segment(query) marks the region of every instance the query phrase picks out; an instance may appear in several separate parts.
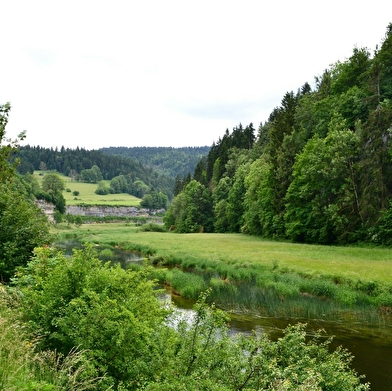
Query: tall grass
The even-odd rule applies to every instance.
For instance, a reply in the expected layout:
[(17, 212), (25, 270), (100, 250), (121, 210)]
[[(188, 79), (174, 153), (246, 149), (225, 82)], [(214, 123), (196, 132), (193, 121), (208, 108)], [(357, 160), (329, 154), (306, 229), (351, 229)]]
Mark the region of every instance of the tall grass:
[(104, 379), (95, 376), (91, 365), (85, 360), (83, 351), (74, 350), (64, 357), (52, 351), (35, 352), (35, 341), (31, 340), (23, 324), (18, 319), (16, 298), (8, 293), (4, 287), (0, 286), (0, 390), (5, 391), (74, 391), (95, 390)]
[(186, 277), (179, 274), (169, 277), (176, 281), (176, 290), (185, 296), (193, 297), (208, 285), (213, 288), (212, 299), (224, 307), (259, 309), (261, 313), (300, 313), (309, 316), (320, 316), (327, 313), (345, 317), (348, 310), (362, 317), (389, 319), (387, 315), (392, 312), (392, 249), (383, 248), (314, 246), (264, 240), (259, 238), (236, 234), (182, 234), (150, 232), (139, 232), (135, 229), (117, 224), (89, 227), (83, 226), (73, 231), (84, 240), (102, 243), (109, 242), (115, 238), (118, 245), (125, 248), (137, 248), (149, 257), (150, 261), (157, 265), (180, 269), (187, 272)]
[(166, 278), (169, 283), (174, 291), (180, 293), (184, 298), (196, 300), (200, 296), (200, 292), (203, 292), (207, 287), (207, 285), (202, 277), (191, 273), (186, 273), (180, 270), (176, 269), (172, 269), (166, 272)]

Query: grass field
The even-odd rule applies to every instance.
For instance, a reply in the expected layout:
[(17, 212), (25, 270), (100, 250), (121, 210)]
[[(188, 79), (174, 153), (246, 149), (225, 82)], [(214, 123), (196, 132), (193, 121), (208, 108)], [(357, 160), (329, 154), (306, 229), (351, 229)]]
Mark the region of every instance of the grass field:
[[(63, 195), (66, 201), (66, 205), (78, 205), (82, 204), (91, 205), (101, 205), (130, 206), (139, 206), (141, 199), (126, 193), (102, 195), (95, 194), (95, 190), (97, 189), (97, 184), (73, 181), (70, 177), (57, 173), (65, 183), (65, 188), (72, 191), (63, 190)], [(35, 171), (34, 176), (41, 185), (44, 174), (42, 171)], [(79, 194), (76, 198), (73, 194), (73, 191), (79, 191)], [(109, 187), (110, 181), (103, 181)]]
[(184, 298), (196, 300), (201, 292), (208, 288), (212, 289), (210, 298), (224, 309), (232, 311), (257, 311), (258, 316), (272, 316), (321, 319), (326, 317), (340, 321), (347, 317), (371, 324), (385, 324), (390, 321), (392, 310), (392, 249), (384, 248), (324, 246), (280, 242), (239, 234), (178, 234), (170, 232), (146, 232), (141, 228), (126, 223), (83, 225), (77, 228), (57, 227), (58, 242), (64, 245), (68, 242), (73, 247), (76, 240), (82, 243), (94, 243), (98, 253), (113, 251), (117, 248), (140, 252), (148, 256), (151, 263), (169, 268), (154, 269), (155, 278), (162, 283), (169, 285)]
[(84, 241), (99, 243), (116, 243), (120, 245), (125, 245), (130, 243), (148, 247), (156, 251), (155, 256), (169, 259), (174, 257), (180, 259), (194, 259), (199, 261), (233, 264), (240, 266), (261, 265), (309, 274), (335, 276), (355, 280), (378, 281), (392, 285), (392, 249), (384, 248), (343, 247), (299, 244), (266, 240), (257, 237), (238, 234), (179, 234), (173, 233), (139, 232), (137, 228), (123, 224), (84, 225), (71, 231)]

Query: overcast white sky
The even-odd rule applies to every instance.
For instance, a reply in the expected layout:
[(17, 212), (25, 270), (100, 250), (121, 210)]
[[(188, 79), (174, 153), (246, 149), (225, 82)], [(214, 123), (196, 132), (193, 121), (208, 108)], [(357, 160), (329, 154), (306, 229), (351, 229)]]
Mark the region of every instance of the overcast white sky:
[(15, 137), (21, 130), (27, 130), (26, 144), (48, 147), (83, 147), (89, 149), (113, 146), (207, 146), (240, 123), (246, 125), (253, 121), (256, 130), (260, 122), (265, 122), (274, 107), (279, 106), (285, 92), (299, 89), (306, 81), (313, 85), (314, 79), (333, 63), (347, 59), (355, 46), (368, 48), (372, 53), (385, 35), (386, 27), (392, 20), (392, 1), (376, 0), (369, 2), (355, 0), (281, 0), (199, 1), (145, 0), (79, 0), (75, 1), (10, 0), (1, 2), (0, 45), (0, 103), (11, 102), (12, 107), (7, 132), (7, 137)]

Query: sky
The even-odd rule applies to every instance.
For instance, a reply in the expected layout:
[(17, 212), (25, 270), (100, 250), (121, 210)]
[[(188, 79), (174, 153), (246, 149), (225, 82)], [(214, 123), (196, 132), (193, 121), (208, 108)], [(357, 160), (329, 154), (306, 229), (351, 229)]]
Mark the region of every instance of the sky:
[(237, 0), (180, 1), (166, 0), (69, 0), (65, 1), (53, 0), (2, 0), (0, 7), (1, 16), (0, 27), (0, 105), (10, 101), (12, 107), (6, 131), (7, 137), (14, 139), (21, 131), (26, 130), (26, 138), (21, 145), (95, 149), (113, 146), (135, 147), (146, 146), (170, 146), (175, 147), (208, 146), (241, 123), (245, 126), (252, 122), (256, 128), (267, 120), (272, 109), (280, 105), (283, 95), (288, 91), (297, 91), (306, 81), (313, 87), (315, 78), (334, 63), (348, 59), (355, 47), (367, 47), (372, 54), (382, 41), (388, 24), (392, 22), (392, 2), (383, 0), (367, 2), (344, 0), (319, 1), (315, 0)]

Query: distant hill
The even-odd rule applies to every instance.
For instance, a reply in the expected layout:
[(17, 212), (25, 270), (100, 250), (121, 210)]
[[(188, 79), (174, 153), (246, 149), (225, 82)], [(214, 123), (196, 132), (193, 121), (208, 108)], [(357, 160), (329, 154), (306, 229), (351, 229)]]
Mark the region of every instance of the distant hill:
[[(28, 146), (20, 146), (16, 157), (20, 158), (20, 164), (17, 169), (21, 174), (32, 173), (36, 170), (54, 170), (67, 176), (80, 174), (84, 170), (91, 169), (94, 165), (98, 166), (102, 174), (104, 180), (110, 180), (121, 175), (126, 176), (130, 182), (138, 182), (142, 181), (148, 188), (147, 193), (153, 190), (161, 192), (171, 198), (173, 194), (174, 184), (174, 179), (142, 164), (138, 160), (120, 156), (111, 155), (98, 150), (86, 150), (82, 148), (71, 149), (62, 147), (61, 149), (45, 148), (38, 146)], [(141, 195), (130, 193), (141, 198)]]
[(98, 149), (107, 154), (130, 158), (138, 162), (144, 166), (146, 166), (163, 175), (173, 178), (177, 176), (183, 178), (189, 173), (193, 175), (195, 168), (200, 159), (208, 154), (210, 147), (205, 146), (201, 147), (184, 147), (180, 148), (166, 147), (111, 147)]
[[(20, 147), (17, 156), (22, 161), (17, 170), (22, 174), (28, 172), (32, 173), (36, 170), (54, 170), (65, 175), (79, 174), (84, 170), (91, 169), (93, 165), (99, 166), (104, 180), (111, 180), (120, 175), (126, 175), (131, 182), (140, 181), (147, 185), (149, 191), (160, 191), (171, 199), (173, 195), (174, 186), (176, 177), (184, 178), (189, 172), (192, 176), (196, 166), (200, 159), (208, 154), (210, 147), (186, 147), (182, 148), (160, 147), (117, 147), (103, 148), (99, 150), (86, 150), (82, 148), (71, 149), (62, 147), (61, 149), (46, 148), (28, 145)], [(130, 191), (130, 194), (140, 197), (142, 195)]]

